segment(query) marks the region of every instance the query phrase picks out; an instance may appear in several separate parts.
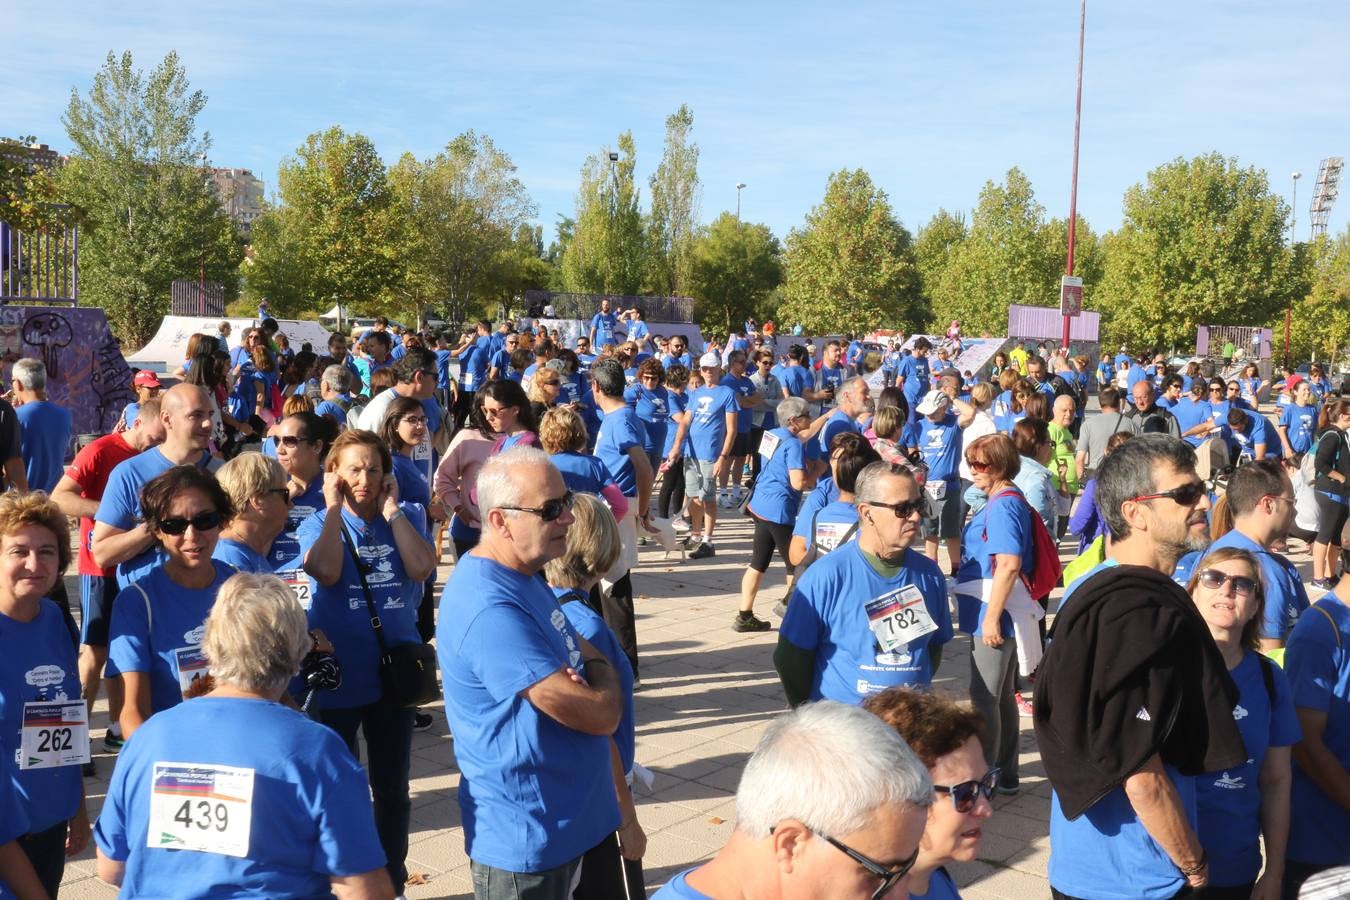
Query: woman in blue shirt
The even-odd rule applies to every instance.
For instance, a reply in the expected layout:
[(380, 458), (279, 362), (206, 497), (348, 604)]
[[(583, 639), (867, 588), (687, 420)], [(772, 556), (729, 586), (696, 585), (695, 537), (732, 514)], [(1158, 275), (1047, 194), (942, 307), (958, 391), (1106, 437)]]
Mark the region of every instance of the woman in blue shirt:
[(1244, 367), (1237, 380), (1239, 385), (1241, 398), (1254, 410), (1258, 408), (1260, 391), (1266, 387), (1268, 383), (1261, 379), (1257, 363), (1251, 362)]
[[(1205, 896), (1274, 898), (1279, 897), (1290, 818), (1290, 746), (1298, 740), (1300, 732), (1290, 689), (1282, 670), (1259, 653), (1260, 626), (1263, 620), (1264, 594), (1259, 563), (1249, 551), (1226, 546), (1210, 553), (1189, 579), (1187, 590), (1215, 640), (1240, 693), (1234, 716), (1246, 746), (1248, 761), (1238, 769), (1205, 774), (1195, 779), (1198, 817), (1196, 832), (1208, 857), (1210, 878)], [(1264, 870), (1261, 848), (1265, 848)]]
[(192, 683), (210, 672), (199, 647), (206, 619), (221, 584), (236, 571), (232, 566), (212, 559), (222, 529), (236, 512), (228, 495), (213, 476), (193, 466), (177, 466), (152, 479), (142, 490), (141, 501), (146, 528), (159, 542), (166, 559), (120, 592), (114, 604), (110, 628), (109, 662), (122, 677), (125, 699), (120, 718), (123, 735), (128, 739), (153, 714), (173, 707), (183, 701)]
[(1318, 405), (1308, 382), (1301, 380), (1293, 387), (1291, 403), (1282, 410), (1277, 430), (1282, 443), (1285, 458), (1306, 453), (1312, 447), (1317, 425), (1319, 410)]
[[(49, 896), (56, 897), (67, 855), (81, 852), (91, 835), (80, 766), (89, 760), (88, 715), (81, 689), (73, 639), (56, 604), (47, 598), (71, 559), (71, 541), (66, 516), (43, 494), (10, 493), (0, 496), (0, 733), (6, 756), (0, 774), (8, 783), (0, 795), (15, 793), (19, 810), (14, 822), (0, 814), (0, 837), (6, 841), (16, 838)], [(16, 738), (24, 751), (15, 767)]]
[(643, 423), (645, 432), (644, 449), (654, 472), (658, 469), (665, 446), (671, 411), (668, 390), (663, 384), (666, 374), (659, 361), (653, 357), (645, 360), (637, 367), (635, 383), (630, 384), (625, 390), (624, 399), (634, 410)]
[(618, 521), (625, 516), (629, 507), (628, 501), (604, 462), (594, 455), (585, 452), (587, 437), (584, 423), (580, 415), (569, 407), (556, 407), (546, 412), (540, 425), (540, 443), (560, 472), (568, 489), (576, 493), (584, 493), (602, 496)]
[(229, 496), (236, 514), (222, 530), (212, 557), (240, 571), (271, 574), (274, 570), (268, 556), (274, 540), (286, 526), (291, 503), (286, 472), (277, 460), (259, 453), (242, 453), (224, 464), (216, 473), (217, 481)]
[(420, 525), (425, 530), (428, 526), (428, 514), (431, 501), (431, 489), (426, 464), (419, 465), (413, 455), (426, 438), (427, 420), (423, 406), (419, 400), (409, 397), (400, 397), (388, 405), (379, 435), (391, 454), (393, 474), (398, 485), (398, 494), (401, 502), (420, 504), (423, 516)]
[(182, 896), (190, 883), (194, 895), (296, 897), (342, 896), (393, 897), (377, 838), (368, 786), (360, 766), (335, 734), (280, 703), (288, 682), (314, 644), (304, 616), (287, 586), (275, 576), (242, 574), (227, 580), (206, 624), (203, 649), (215, 676), (211, 693), (152, 718), (122, 751), (98, 820), (98, 877), (121, 887), (126, 896)]
[(273, 542), (268, 556), (274, 572), (290, 582), (304, 580), (299, 557), (298, 529), (302, 523), (323, 508), (323, 468), (328, 449), (337, 435), (337, 424), (330, 418), (309, 412), (300, 412), (284, 417), (273, 431), (277, 449), (277, 459), (287, 476), (287, 486), (291, 499), (286, 525)]

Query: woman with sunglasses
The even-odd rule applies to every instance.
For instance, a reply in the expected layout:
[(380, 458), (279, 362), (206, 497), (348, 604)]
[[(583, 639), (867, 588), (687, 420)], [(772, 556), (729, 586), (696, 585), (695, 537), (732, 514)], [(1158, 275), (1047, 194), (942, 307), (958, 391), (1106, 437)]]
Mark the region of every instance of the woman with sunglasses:
[(122, 733), (127, 739), (153, 714), (177, 705), (185, 698), (194, 681), (209, 673), (200, 646), (204, 623), (222, 583), (237, 572), (233, 566), (212, 559), (222, 529), (236, 513), (230, 497), (213, 476), (192, 466), (175, 466), (147, 483), (142, 491), (141, 502), (146, 529), (157, 538), (166, 559), (119, 593), (114, 605), (110, 628), (109, 663), (122, 677), (125, 699), (120, 718)]
[[(1186, 587), (1215, 641), (1241, 696), (1233, 714), (1246, 746), (1248, 761), (1238, 769), (1206, 774), (1195, 779), (1198, 814), (1196, 832), (1208, 856), (1210, 880), (1203, 897), (1274, 900), (1280, 896), (1290, 820), (1290, 746), (1301, 737), (1290, 688), (1282, 670), (1259, 652), (1259, 634), (1264, 615), (1264, 593), (1259, 563), (1250, 551), (1226, 546), (1209, 553)], [(1261, 848), (1265, 848), (1264, 870)]]
[(990, 499), (973, 512), (962, 539), (962, 563), (956, 579), (960, 630), (972, 636), (970, 697), (984, 721), (982, 737), (986, 761), (1002, 771), (1001, 793), (1012, 795), (1018, 791), (1018, 743), (1020, 718), (1015, 685), (1019, 661), (1012, 612), (1025, 624), (1035, 606), (1021, 577), (1032, 562), (1034, 549), (1031, 516), (1036, 514), (1014, 482), (1021, 469), (1021, 458), (1011, 437), (1001, 434), (981, 437), (964, 449), (974, 488)]
[(1209, 380), (1207, 398), (1211, 422), (1216, 430), (1220, 430), (1227, 426), (1227, 421), (1230, 404), (1226, 382), (1222, 379), (1217, 377)]
[[(483, 413), (482, 407), (485, 391), (476, 392), (464, 428), (456, 432), (436, 470), (433, 482), (433, 493), (451, 519), (450, 530), (457, 558), (461, 557), (476, 545), (481, 534), (481, 522), (474, 489), (479, 471), (492, 454), (497, 437), (496, 430)], [(530, 391), (536, 390), (551, 374), (556, 380), (557, 373), (541, 368), (535, 375)]]
[(277, 459), (286, 475), (286, 486), (290, 495), (290, 503), (286, 524), (274, 540), (268, 556), (273, 571), (294, 584), (303, 579), (297, 534), (300, 524), (323, 508), (323, 468), (328, 448), (337, 435), (337, 424), (333, 419), (310, 412), (300, 412), (285, 416), (273, 429)]
[(561, 391), (562, 377), (561, 373), (546, 366), (539, 366), (531, 378), (527, 394), (531, 410), (537, 421), (541, 419), (546, 411), (559, 403)]
[(1012, 389), (1004, 391), (1001, 399), (1006, 398), (1006, 405), (1002, 415), (995, 414), (995, 420), (999, 432), (1010, 436), (1013, 426), (1028, 415), (1026, 407), (1030, 400), (1041, 395), (1034, 383), (1025, 378), (1016, 379)]
[(436, 560), (416, 507), (401, 502), (389, 452), (377, 434), (351, 429), (337, 438), (327, 459), (324, 480), (324, 509), (302, 524), (298, 534), (304, 569), (309, 576), (313, 601), (308, 616), (310, 627), (325, 632), (342, 664), (342, 685), (323, 695), (319, 719), (335, 731), (356, 755), (358, 731), (364, 734), (376, 824), (394, 884), (405, 884), (410, 805), (408, 784), (415, 710), (385, 701), (380, 672), (381, 642), (372, 628), (372, 605), (380, 618), (385, 647), (422, 643), (417, 627), (417, 612), (425, 581), (435, 572)]
[(986, 766), (979, 739), (982, 722), (979, 714), (936, 693), (894, 687), (867, 699), (863, 706), (896, 730), (927, 768), (937, 796), (931, 806), (915, 864), (910, 871), (909, 897), (927, 900), (948, 900), (961, 896), (946, 866), (978, 859), (984, 824), (994, 813), (991, 798), (999, 782), (1000, 770)]
[(635, 369), (635, 381), (624, 390), (624, 400), (633, 407), (644, 428), (644, 449), (654, 473), (659, 468), (669, 426), (671, 410), (668, 391), (664, 384), (665, 372), (658, 359), (649, 356)]
[(217, 480), (230, 498), (236, 514), (221, 531), (212, 557), (243, 572), (272, 574), (273, 570), (268, 555), (274, 540), (286, 526), (291, 503), (286, 473), (278, 461), (260, 453), (250, 452), (241, 454), (223, 465), (216, 473)]
[(490, 428), (495, 434), (493, 453), (498, 453), (517, 445), (536, 445), (538, 425), (526, 393), (517, 383), (509, 380), (498, 380), (488, 384), (478, 392), (482, 397), (481, 407), (483, 424)]
[(1313, 586), (1325, 590), (1331, 589), (1335, 582), (1337, 562), (1341, 555), (1341, 536), (1350, 513), (1350, 400), (1338, 399), (1327, 404), (1321, 415), (1320, 423), (1323, 429), (1317, 440), (1314, 459), (1315, 480), (1313, 485), (1319, 510), (1319, 525), (1317, 538), (1313, 545)]

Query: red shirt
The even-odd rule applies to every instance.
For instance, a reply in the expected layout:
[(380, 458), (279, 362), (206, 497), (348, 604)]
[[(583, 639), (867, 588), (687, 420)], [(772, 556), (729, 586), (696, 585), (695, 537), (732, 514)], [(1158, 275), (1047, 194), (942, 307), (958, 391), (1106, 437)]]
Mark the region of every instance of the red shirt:
[[(81, 496), (86, 499), (101, 500), (108, 480), (114, 468), (120, 463), (138, 454), (137, 450), (128, 444), (121, 433), (114, 433), (99, 438), (80, 451), (66, 470), (66, 474), (81, 488)], [(81, 516), (80, 521), (80, 544), (78, 558), (78, 572), (82, 575), (113, 577), (115, 573), (115, 566), (104, 570), (95, 564), (91, 551), (91, 539), (94, 523), (92, 518)]]

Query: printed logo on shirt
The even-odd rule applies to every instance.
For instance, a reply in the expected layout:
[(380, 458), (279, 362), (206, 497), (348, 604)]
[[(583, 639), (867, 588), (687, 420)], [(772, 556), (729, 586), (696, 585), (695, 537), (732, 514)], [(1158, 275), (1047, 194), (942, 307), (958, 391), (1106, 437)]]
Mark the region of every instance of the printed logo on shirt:
[(195, 646), (200, 644), (204, 636), (205, 625), (204, 623), (184, 633), (183, 639), (186, 644)]
[(1248, 711), (1239, 704), (1234, 707), (1233, 714), (1234, 719), (1239, 721), (1249, 715)]
[[(26, 672), (24, 678), (26, 684), (41, 689), (45, 695), (45, 689), (54, 686), (60, 687), (65, 680), (66, 674), (60, 666), (52, 665), (40, 665)], [(64, 692), (60, 691), (57, 695), (46, 699), (66, 699)]]
[(570, 631), (567, 627), (566, 615), (559, 609), (554, 609), (550, 615), (550, 622), (559, 633), (568, 649), (569, 666), (579, 671), (581, 660), (581, 653)]
[(1232, 777), (1225, 771), (1214, 783), (1215, 787), (1227, 790), (1244, 790), (1247, 786), (1242, 777)]

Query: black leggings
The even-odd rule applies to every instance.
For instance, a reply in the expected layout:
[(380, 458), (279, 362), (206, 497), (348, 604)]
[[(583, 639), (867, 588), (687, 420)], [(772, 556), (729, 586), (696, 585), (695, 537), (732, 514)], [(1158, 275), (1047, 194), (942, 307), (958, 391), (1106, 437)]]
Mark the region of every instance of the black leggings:
[(792, 535), (792, 523), (781, 524), (769, 522), (754, 516), (755, 529), (753, 537), (752, 550), (749, 567), (760, 574), (766, 572), (771, 562), (774, 549), (778, 550), (789, 574), (793, 573), (794, 568), (789, 561), (788, 551)]
[(1317, 536), (1317, 543), (1332, 545), (1341, 543), (1341, 535), (1347, 520), (1347, 516), (1350, 512), (1350, 507), (1327, 496), (1322, 491), (1316, 491), (1315, 496), (1319, 514), (1319, 526)]
[(677, 463), (671, 466), (662, 476), (662, 483), (658, 498), (658, 513), (660, 518), (669, 519), (671, 515), (672, 500), (676, 500), (673, 507), (677, 516), (683, 508), (686, 497), (683, 458)]

